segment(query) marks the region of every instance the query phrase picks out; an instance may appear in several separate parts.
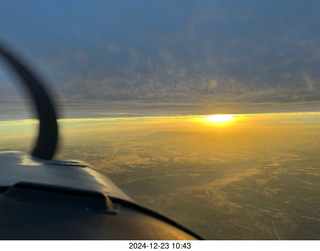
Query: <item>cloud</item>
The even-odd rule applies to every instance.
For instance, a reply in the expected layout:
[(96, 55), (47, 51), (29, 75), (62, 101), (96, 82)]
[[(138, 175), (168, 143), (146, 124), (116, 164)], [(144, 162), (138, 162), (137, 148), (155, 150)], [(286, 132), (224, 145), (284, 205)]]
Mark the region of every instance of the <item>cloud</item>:
[[(315, 10), (319, 7), (319, 2), (311, 1), (306, 4), (289, 1), (279, 3), (275, 1), (261, 2), (247, 0), (237, 4), (223, 1), (185, 2), (183, 6), (177, 3), (153, 3), (139, 0), (139, 4), (111, 2), (107, 4), (99, 2), (81, 3), (74, 7), (71, 1), (64, 4), (38, 2), (30, 6), (22, 6), (18, 9), (8, 2), (3, 5), (0, 26), (5, 37), (15, 45), (24, 50), (51, 80), (60, 96), (70, 100), (103, 100), (124, 101), (194, 103), (232, 102), (245, 103), (320, 101), (319, 92), (320, 73), (317, 68), (320, 62), (319, 47), (320, 36), (317, 31), (319, 16)], [(21, 13), (25, 13), (30, 19), (21, 20)], [(40, 8), (40, 13), (34, 14)]]

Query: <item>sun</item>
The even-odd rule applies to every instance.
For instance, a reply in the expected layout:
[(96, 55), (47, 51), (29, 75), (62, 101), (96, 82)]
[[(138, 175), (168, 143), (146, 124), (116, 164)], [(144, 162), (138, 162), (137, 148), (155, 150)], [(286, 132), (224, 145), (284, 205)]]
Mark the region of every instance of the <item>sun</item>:
[(220, 114), (218, 115), (212, 115), (205, 117), (204, 118), (204, 119), (206, 122), (221, 123), (231, 122), (234, 118), (234, 116), (229, 114)]
[(230, 126), (235, 125), (236, 122), (243, 119), (243, 115), (235, 114), (216, 114), (214, 115), (207, 115), (197, 116), (191, 119), (191, 121), (200, 123), (203, 125), (217, 127), (226, 127)]
[(218, 126), (226, 126), (231, 125), (234, 120), (235, 120), (235, 116), (231, 114), (219, 114), (215, 115), (212, 115), (203, 117), (202, 121), (209, 125)]

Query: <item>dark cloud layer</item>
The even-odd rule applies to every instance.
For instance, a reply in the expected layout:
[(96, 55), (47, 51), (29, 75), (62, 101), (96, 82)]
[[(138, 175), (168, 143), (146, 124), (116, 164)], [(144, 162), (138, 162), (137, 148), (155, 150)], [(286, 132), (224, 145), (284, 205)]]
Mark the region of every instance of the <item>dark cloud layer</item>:
[[(207, 104), (223, 102), (250, 103), (276, 102), (280, 103), (316, 101), (320, 100), (319, 80), (320, 50), (319, 16), (320, 4), (316, 1), (222, 1), (92, 1), (57, 1), (53, 2), (37, 1), (27, 2), (17, 1), (3, 1), (0, 5), (0, 21), (1, 37), (24, 52), (50, 79), (61, 97), (76, 100), (92, 100), (188, 103)], [(1, 92), (7, 94), (1, 83)]]

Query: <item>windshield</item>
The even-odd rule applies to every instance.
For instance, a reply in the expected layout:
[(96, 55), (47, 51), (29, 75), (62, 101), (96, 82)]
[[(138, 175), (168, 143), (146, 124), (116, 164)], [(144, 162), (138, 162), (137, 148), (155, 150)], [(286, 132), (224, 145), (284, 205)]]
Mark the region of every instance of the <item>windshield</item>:
[[(320, 239), (319, 209), (320, 205), (319, 153), (320, 149), (320, 85), (320, 52), (319, 13), (320, 5), (319, 1), (252, 1), (97, 1), (30, 1), (6, 0), (0, 2), (0, 39), (14, 48), (44, 77), (59, 109), (61, 141), (57, 159), (80, 159), (89, 163), (108, 177), (134, 200), (175, 220), (208, 239)], [(1, 62), (0, 79), (0, 150), (13, 150), (28, 151), (36, 134), (36, 122), (28, 106), (28, 100)]]

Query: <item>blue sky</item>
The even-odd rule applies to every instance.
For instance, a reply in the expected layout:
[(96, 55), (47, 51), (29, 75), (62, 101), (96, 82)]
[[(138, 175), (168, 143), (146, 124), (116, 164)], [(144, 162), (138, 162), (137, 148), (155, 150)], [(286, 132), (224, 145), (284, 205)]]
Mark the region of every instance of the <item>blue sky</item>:
[[(285, 0), (255, 1), (251, 0), (235, 1), (97, 1), (37, 1), (10, 0), (0, 2), (0, 38), (19, 51), (32, 62), (36, 69), (49, 78), (53, 90), (61, 100), (69, 100), (80, 102), (109, 101), (120, 102), (129, 104), (135, 102), (165, 104), (188, 104), (207, 107), (220, 107), (226, 110), (231, 107), (242, 107), (241, 111), (272, 108), (272, 112), (289, 106), (293, 111), (304, 109), (315, 109), (319, 101), (320, 59), (320, 3), (316, 1), (299, 1)], [(11, 86), (12, 79), (0, 71), (0, 88), (2, 97), (14, 97), (19, 94)]]

